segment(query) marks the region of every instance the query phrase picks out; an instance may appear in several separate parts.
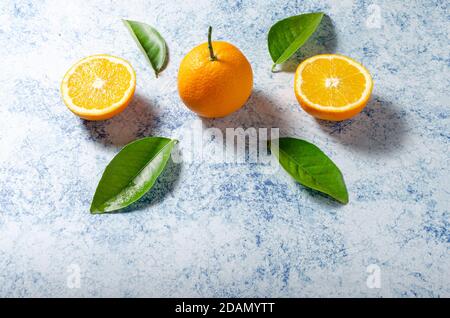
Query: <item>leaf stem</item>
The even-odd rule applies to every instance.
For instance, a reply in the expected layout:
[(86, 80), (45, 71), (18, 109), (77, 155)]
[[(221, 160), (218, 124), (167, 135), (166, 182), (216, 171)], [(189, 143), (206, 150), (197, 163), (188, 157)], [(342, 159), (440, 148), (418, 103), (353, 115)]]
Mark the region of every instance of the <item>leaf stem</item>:
[(217, 59), (217, 58), (214, 54), (213, 48), (212, 45), (212, 28), (213, 27), (209, 26), (208, 33), (208, 46), (210, 54), (210, 61), (216, 61)]

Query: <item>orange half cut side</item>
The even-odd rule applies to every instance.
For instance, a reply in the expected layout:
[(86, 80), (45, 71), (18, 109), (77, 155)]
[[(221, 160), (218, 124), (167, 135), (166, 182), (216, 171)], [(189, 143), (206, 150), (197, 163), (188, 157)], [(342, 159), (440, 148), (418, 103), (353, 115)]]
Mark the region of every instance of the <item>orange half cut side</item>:
[(107, 55), (95, 55), (86, 58), (73, 65), (64, 77), (61, 87), (62, 96), (67, 107), (74, 113), (80, 117), (89, 120), (103, 120), (111, 118), (125, 109), (130, 102), (134, 94), (136, 85), (136, 77), (135, 72), (130, 64), (126, 61), (120, 58)]
[(302, 62), (297, 69), (295, 77), (294, 89), (297, 99), (304, 110), (313, 116), (320, 119), (336, 121), (344, 120), (352, 117), (359, 113), (366, 105), (371, 95), (373, 87), (373, 83), (371, 75), (364, 66), (352, 59), (341, 55), (331, 54), (325, 54), (312, 57)]

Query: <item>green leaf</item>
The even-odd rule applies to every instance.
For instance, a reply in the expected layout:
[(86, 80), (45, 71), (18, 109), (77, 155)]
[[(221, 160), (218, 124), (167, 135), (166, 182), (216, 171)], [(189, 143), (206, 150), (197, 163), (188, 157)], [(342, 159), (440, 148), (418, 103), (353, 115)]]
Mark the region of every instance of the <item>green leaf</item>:
[(293, 138), (280, 138), (269, 143), (272, 152), (278, 159), (282, 167), (297, 181), (305, 186), (327, 194), (340, 202), (344, 204), (348, 203), (348, 194), (344, 180), (341, 172), (331, 159), (324, 154), (318, 147), (306, 141)]
[(316, 30), (320, 23), (323, 17), (324, 13), (308, 13), (287, 18), (280, 21), (273, 25), (270, 30), (268, 36), (268, 46), (271, 57), (274, 63), (273, 68), (278, 64), (282, 63), (289, 59), (309, 38)]
[(128, 206), (141, 198), (146, 192), (152, 188), (157, 179), (164, 169), (170, 157), (173, 148), (177, 141), (171, 139), (160, 137), (146, 137), (126, 145), (113, 159), (106, 168), (99, 183), (92, 202), (90, 211), (94, 214), (99, 214), (118, 210)]
[(155, 72), (156, 77), (166, 67), (168, 59), (168, 51), (167, 46), (165, 41), (158, 31), (150, 25), (143, 23), (135, 21), (127, 20), (123, 20), (124, 24), (128, 28), (130, 32), (137, 44), (140, 49), (146, 57)]

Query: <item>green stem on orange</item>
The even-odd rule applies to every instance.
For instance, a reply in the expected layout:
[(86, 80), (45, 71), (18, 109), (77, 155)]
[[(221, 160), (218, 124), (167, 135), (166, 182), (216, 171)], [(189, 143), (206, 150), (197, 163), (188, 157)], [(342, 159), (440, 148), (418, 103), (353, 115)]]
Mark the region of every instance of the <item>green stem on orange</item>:
[(213, 27), (209, 26), (208, 33), (208, 46), (210, 54), (210, 61), (216, 61), (217, 59), (217, 58), (214, 54), (213, 48), (212, 45), (212, 28)]

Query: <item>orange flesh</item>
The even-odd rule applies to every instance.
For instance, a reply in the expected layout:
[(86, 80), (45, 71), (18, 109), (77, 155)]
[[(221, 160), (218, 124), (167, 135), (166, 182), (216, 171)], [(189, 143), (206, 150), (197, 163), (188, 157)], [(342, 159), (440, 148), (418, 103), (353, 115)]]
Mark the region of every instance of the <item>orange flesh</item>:
[(361, 97), (364, 91), (366, 81), (364, 75), (354, 66), (344, 61), (335, 59), (320, 59), (304, 67), (302, 74), (302, 79), (301, 90), (308, 98), (313, 103), (325, 106), (329, 106), (340, 107), (348, 105), (358, 101)]
[(69, 95), (72, 99), (72, 102), (79, 107), (87, 109), (101, 109), (106, 108), (120, 101), (130, 86), (131, 75), (127, 68), (120, 64), (114, 63), (106, 59), (98, 59), (89, 63), (79, 65), (68, 81)]

